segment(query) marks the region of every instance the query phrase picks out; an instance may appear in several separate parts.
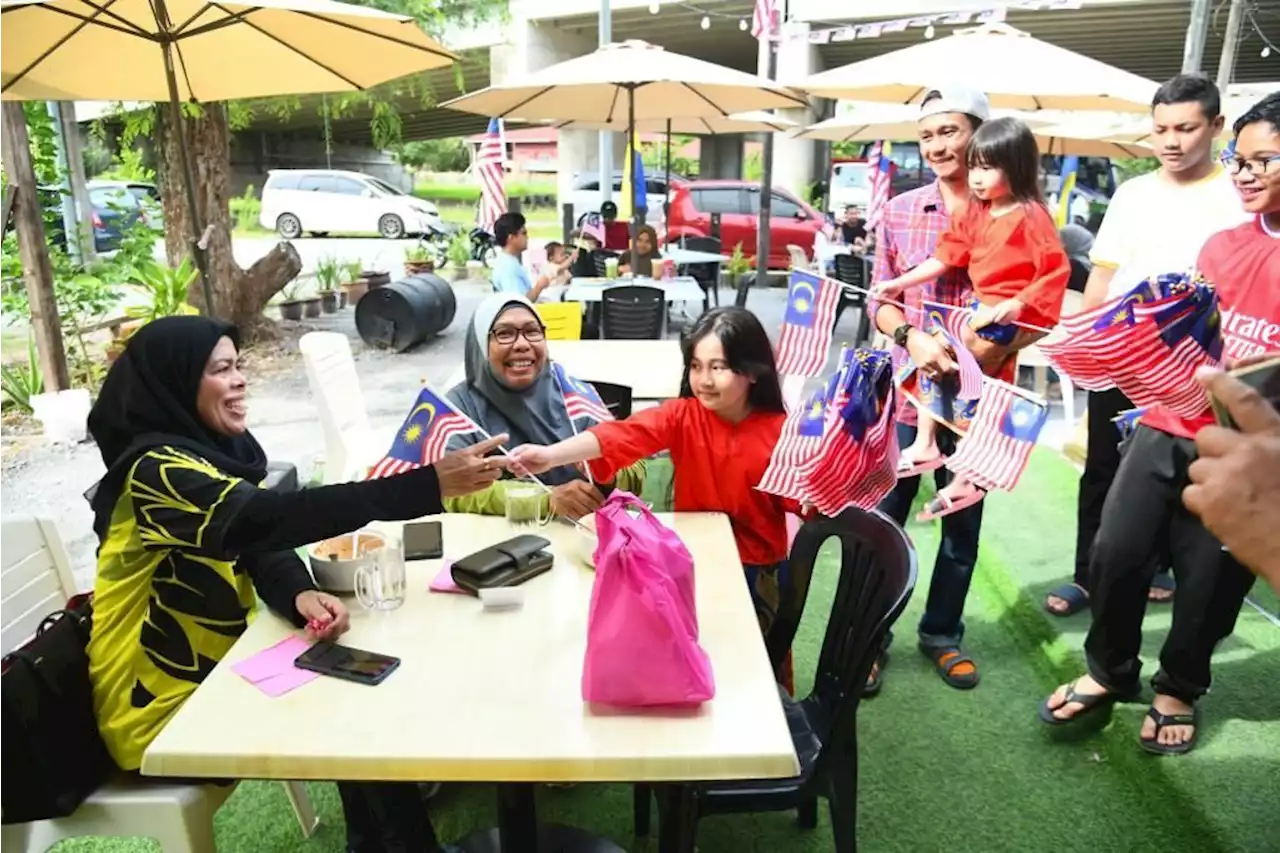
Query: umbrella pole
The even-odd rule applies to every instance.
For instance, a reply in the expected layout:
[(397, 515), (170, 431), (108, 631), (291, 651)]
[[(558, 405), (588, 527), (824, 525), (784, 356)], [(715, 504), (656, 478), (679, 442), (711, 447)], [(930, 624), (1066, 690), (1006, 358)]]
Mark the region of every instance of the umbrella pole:
[(186, 139), (172, 55), (172, 43), (166, 40), (161, 43), (169, 92), (169, 106), (171, 122), (177, 141), (183, 172), (187, 199), (190, 233), (190, 250), (198, 270), (206, 305), (206, 317), (216, 317), (205, 254), (200, 244), (201, 227), (193, 169)]
[(629, 86), (628, 91), (628, 131), (627, 156), (632, 159), (628, 163), (631, 180), (629, 189), (631, 206), (630, 239), (631, 267), (634, 275), (637, 264), (635, 253), (635, 246), (639, 228), (639, 211), (637, 206), (638, 198), (636, 182), (636, 172), (634, 159), (636, 155), (635, 144), (635, 123), (634, 86)]
[(669, 215), (670, 184), (671, 172), (671, 118), (666, 119), (666, 145), (665, 168), (665, 185), (664, 208), (664, 223)]

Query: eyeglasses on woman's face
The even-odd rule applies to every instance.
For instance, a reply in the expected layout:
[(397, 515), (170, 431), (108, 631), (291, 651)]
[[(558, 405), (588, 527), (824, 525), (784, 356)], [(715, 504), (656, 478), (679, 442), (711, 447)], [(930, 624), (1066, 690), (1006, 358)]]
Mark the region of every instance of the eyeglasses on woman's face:
[(1246, 170), (1251, 175), (1259, 178), (1266, 174), (1274, 172), (1280, 172), (1280, 155), (1274, 155), (1252, 158), (1238, 158), (1232, 154), (1224, 153), (1221, 159), (1222, 165), (1230, 175), (1237, 175)]
[(535, 324), (530, 324), (521, 327), (507, 326), (499, 326), (494, 328), (491, 333), (493, 340), (502, 345), (513, 345), (519, 337), (523, 336), (525, 340), (531, 343), (535, 343), (543, 341), (545, 337), (545, 332), (543, 328)]

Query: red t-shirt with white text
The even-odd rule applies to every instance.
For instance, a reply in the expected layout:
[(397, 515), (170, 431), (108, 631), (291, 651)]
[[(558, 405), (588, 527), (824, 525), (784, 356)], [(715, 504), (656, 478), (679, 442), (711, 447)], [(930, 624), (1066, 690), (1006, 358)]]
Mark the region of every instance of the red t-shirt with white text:
[[(1267, 233), (1259, 219), (1213, 235), (1202, 248), (1196, 266), (1208, 280), (1216, 285), (1221, 314), (1224, 345), (1223, 356), (1228, 362), (1267, 352), (1280, 351), (1280, 237)], [(1141, 420), (1142, 424), (1182, 438), (1192, 438), (1199, 429), (1215, 422), (1207, 402), (1204, 412), (1193, 418), (1183, 418), (1155, 405)]]

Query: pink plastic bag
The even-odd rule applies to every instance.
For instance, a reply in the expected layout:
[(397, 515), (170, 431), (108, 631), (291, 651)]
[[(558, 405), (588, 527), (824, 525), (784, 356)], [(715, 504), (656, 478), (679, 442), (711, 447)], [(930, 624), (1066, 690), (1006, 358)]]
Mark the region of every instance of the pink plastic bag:
[(594, 555), (596, 574), (589, 614), (587, 643), (581, 693), (586, 702), (635, 707), (700, 704), (715, 696), (714, 680), (710, 660), (698, 643), (692, 556), (674, 531), (664, 526), (640, 500), (626, 491), (615, 491), (594, 516), (599, 540)]

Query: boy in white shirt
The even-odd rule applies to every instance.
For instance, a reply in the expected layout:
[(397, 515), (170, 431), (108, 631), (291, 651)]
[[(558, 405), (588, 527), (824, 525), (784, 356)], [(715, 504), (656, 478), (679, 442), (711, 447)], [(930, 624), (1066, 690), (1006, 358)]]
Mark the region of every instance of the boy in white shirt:
[[(1247, 220), (1231, 181), (1213, 153), (1213, 140), (1221, 133), (1220, 94), (1214, 82), (1201, 75), (1178, 75), (1160, 86), (1153, 99), (1151, 140), (1161, 164), (1157, 171), (1131, 179), (1120, 186), (1112, 198), (1090, 254), (1093, 266), (1084, 294), (1084, 309), (1096, 307), (1107, 299), (1122, 294), (1151, 275), (1191, 270), (1204, 243), (1212, 235)], [(1047, 596), (1044, 608), (1053, 615), (1070, 615), (1088, 606), (1089, 552), (1101, 520), (1103, 505), (1120, 463), (1118, 430), (1111, 420), (1134, 405), (1117, 389), (1089, 393), (1087, 457), (1079, 488), (1077, 545), (1074, 578)], [(1149, 600), (1167, 602), (1173, 598), (1172, 578), (1165, 571), (1153, 582)]]

